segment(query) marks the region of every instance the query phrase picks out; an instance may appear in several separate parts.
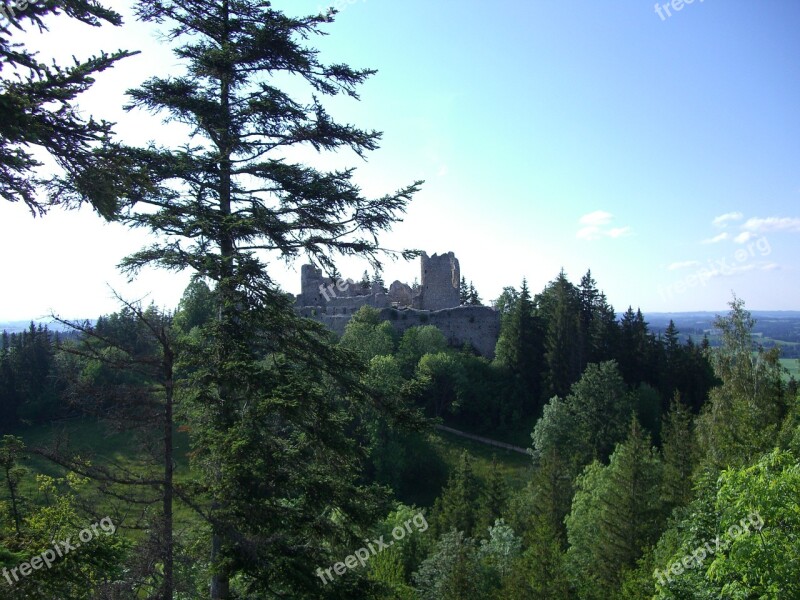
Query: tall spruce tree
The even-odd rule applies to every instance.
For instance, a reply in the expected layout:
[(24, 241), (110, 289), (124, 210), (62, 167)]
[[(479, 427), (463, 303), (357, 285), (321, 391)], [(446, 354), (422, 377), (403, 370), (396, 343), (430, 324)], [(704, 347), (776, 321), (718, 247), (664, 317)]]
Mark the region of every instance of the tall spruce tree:
[(669, 509), (686, 505), (692, 500), (692, 475), (697, 462), (697, 446), (695, 438), (693, 419), (690, 411), (681, 400), (680, 396), (677, 392), (673, 399), (670, 411), (666, 416), (662, 431), (662, 449), (664, 464), (663, 499)]
[(483, 495), (483, 485), (474, 472), (473, 460), (468, 453), (464, 450), (440, 497), (436, 501), (434, 509), (434, 532), (440, 536), (454, 529), (468, 536), (474, 535), (479, 524), (480, 510), (480, 500)]
[(579, 291), (567, 278), (562, 268), (556, 279), (548, 284), (544, 291), (536, 298), (546, 322), (545, 339), (545, 381), (548, 396), (558, 395), (563, 397), (569, 393), (570, 386), (579, 379), (581, 372), (581, 349), (583, 345), (583, 338), (580, 321), (581, 312)]
[[(202, 0), (189, 4), (175, 0), (140, 0), (136, 14), (145, 21), (166, 24), (184, 73), (171, 77), (154, 77), (130, 93), (130, 109), (142, 108), (189, 125), (193, 134), (180, 146), (121, 150), (120, 166), (127, 168), (126, 186), (117, 188), (128, 200), (122, 219), (132, 226), (147, 228), (159, 236), (158, 243), (123, 260), (123, 269), (132, 274), (148, 264), (176, 270), (188, 269), (215, 283), (216, 320), (204, 328), (202, 341), (187, 359), (190, 376), (185, 394), (193, 434), (194, 464), (203, 475), (196, 505), (211, 526), (212, 599), (229, 598), (232, 574), (243, 573), (245, 590), (300, 596), (319, 584), (309, 565), (329, 564), (337, 543), (352, 542), (358, 525), (374, 517), (375, 494), (357, 489), (360, 450), (344, 436), (348, 402), (367, 400), (358, 384), (360, 362), (347, 351), (333, 347), (326, 332), (317, 324), (297, 318), (290, 301), (271, 280), (263, 255), (272, 253), (287, 261), (305, 255), (332, 273), (336, 255), (359, 255), (380, 270), (378, 235), (398, 220), (421, 181), (378, 198), (366, 198), (353, 180), (354, 169), (326, 172), (286, 159), (289, 148), (305, 145), (319, 151), (353, 151), (359, 158), (376, 149), (382, 134), (333, 121), (320, 99), (342, 95), (358, 100), (358, 87), (375, 71), (322, 62), (307, 40), (322, 33), (336, 13), (294, 18), (274, 9), (267, 0)], [(291, 76), (308, 95), (293, 97), (277, 86)]]
[(541, 323), (535, 313), (535, 306), (532, 301), (526, 280), (523, 280), (519, 294), (503, 293), (511, 307), (503, 306), (502, 315), (501, 330), (496, 348), (497, 362), (509, 368), (521, 385), (523, 395), (527, 401), (523, 405), (527, 414), (538, 414), (541, 408), (541, 377), (543, 358)]
[(656, 542), (666, 516), (660, 495), (663, 468), (657, 450), (651, 446), (650, 438), (633, 418), (627, 440), (616, 448), (607, 467), (593, 462), (579, 478), (571, 512), (566, 521), (570, 547), (567, 552), (567, 565), (580, 599), (598, 600), (613, 597), (621, 584), (624, 571), (635, 567), (645, 548)]

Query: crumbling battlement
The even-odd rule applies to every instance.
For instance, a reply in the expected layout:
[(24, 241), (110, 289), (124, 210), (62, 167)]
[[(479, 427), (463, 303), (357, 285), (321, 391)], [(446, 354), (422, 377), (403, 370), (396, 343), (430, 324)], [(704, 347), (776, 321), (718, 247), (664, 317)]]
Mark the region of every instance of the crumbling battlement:
[(376, 283), (366, 294), (359, 282), (336, 280), (323, 276), (321, 271), (311, 265), (304, 265), (301, 270), (301, 293), (296, 300), (297, 311), (303, 316), (316, 319), (341, 336), (349, 319), (361, 306), (368, 305), (380, 310), (381, 319), (391, 322), (400, 333), (413, 326), (433, 325), (440, 329), (450, 345), (460, 347), (467, 343), (483, 356), (493, 357), (500, 327), (500, 314), (492, 308), (481, 306), (460, 306), (459, 284), (460, 280), (460, 265), (453, 252), (429, 257), (425, 252), (421, 257), (421, 286), (413, 287), (395, 280), (386, 292)]
[(440, 256), (435, 254), (431, 257), (424, 253), (421, 257), (421, 288), (418, 301), (414, 303), (414, 308), (433, 311), (460, 306), (459, 282), (461, 277), (459, 263), (452, 251)]

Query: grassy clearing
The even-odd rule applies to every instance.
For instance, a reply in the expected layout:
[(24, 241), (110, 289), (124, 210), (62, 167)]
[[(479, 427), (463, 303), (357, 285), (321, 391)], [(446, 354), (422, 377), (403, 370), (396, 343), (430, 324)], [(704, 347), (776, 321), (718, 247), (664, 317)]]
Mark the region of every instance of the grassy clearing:
[[(141, 470), (143, 452), (133, 434), (111, 432), (101, 423), (91, 419), (81, 419), (50, 425), (27, 428), (14, 432), (25, 440), (27, 448), (50, 446), (58, 439), (68, 439), (71, 448), (92, 459), (95, 464), (116, 465), (135, 472)], [(511, 489), (520, 489), (530, 480), (533, 470), (531, 457), (500, 448), (492, 447), (445, 432), (431, 433), (431, 440), (437, 452), (451, 468), (456, 464), (462, 451), (466, 449), (475, 460), (475, 468), (478, 475), (484, 478), (488, 476), (494, 458)], [(55, 477), (63, 476), (65, 470), (44, 458), (32, 453), (26, 456), (24, 466), (30, 470), (23, 483), (23, 493), (30, 498), (38, 498), (35, 474), (45, 474)], [(188, 434), (175, 433), (176, 482), (189, 480), (189, 469), (187, 454), (189, 447)], [(95, 506), (97, 511), (111, 514), (119, 502), (93, 493), (84, 500)], [(176, 519), (189, 526), (198, 518), (180, 503), (176, 502)], [(526, 443), (520, 443), (524, 447), (529, 446), (529, 432)], [(516, 442), (503, 437), (502, 441)]]
[(475, 460), (475, 469), (477, 474), (483, 478), (487, 478), (490, 471), (493, 458), (495, 458), (499, 469), (512, 489), (521, 489), (531, 478), (533, 470), (531, 457), (515, 452), (482, 444), (447, 432), (437, 432), (433, 437), (433, 442), (440, 454), (452, 469), (457, 462), (462, 450), (466, 449)]
[(788, 381), (789, 377), (793, 376), (796, 380), (800, 380), (800, 359), (780, 359), (782, 366), (788, 370), (789, 374), (784, 377)]
[[(68, 441), (70, 450), (97, 465), (113, 465), (130, 473), (143, 473), (145, 463), (151, 464), (135, 435), (128, 432), (111, 432), (104, 424), (92, 419), (78, 419), (59, 423), (21, 429), (13, 433), (23, 439), (28, 450), (22, 464), (28, 471), (21, 484), (22, 494), (36, 502), (42, 502), (36, 481), (36, 475), (43, 474), (55, 477), (63, 477), (66, 470), (51, 461), (30, 451), (38, 447), (51, 447), (57, 440), (61, 442)], [(121, 501), (99, 493), (93, 485), (89, 485), (79, 496), (80, 503), (90, 507), (94, 513), (106, 515), (121, 515), (129, 512)], [(189, 480), (189, 470), (187, 454), (189, 447), (188, 435), (175, 431), (174, 438), (175, 481), (179, 482)], [(180, 527), (196, 527), (199, 523), (196, 514), (181, 503), (176, 501), (174, 507), (175, 522)], [(135, 538), (141, 534), (126, 529), (123, 522), (120, 529)], [(157, 477), (162, 473), (159, 465), (149, 472)], [(151, 509), (160, 510), (160, 504), (154, 504)]]

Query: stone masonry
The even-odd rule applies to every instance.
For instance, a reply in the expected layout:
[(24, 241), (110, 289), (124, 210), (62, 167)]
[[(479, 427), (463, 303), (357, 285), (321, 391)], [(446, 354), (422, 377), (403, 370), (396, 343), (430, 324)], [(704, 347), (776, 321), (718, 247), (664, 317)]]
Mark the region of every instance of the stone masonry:
[(320, 270), (311, 265), (301, 267), (301, 293), (296, 299), (296, 308), (301, 315), (318, 320), (341, 336), (350, 317), (362, 306), (368, 305), (380, 310), (381, 319), (389, 321), (400, 333), (413, 326), (434, 325), (440, 329), (450, 345), (460, 347), (467, 343), (483, 356), (492, 358), (499, 333), (500, 322), (499, 313), (492, 308), (483, 306), (461, 306), (459, 293), (460, 271), (459, 263), (453, 252), (429, 257), (425, 252), (420, 256), (421, 285), (413, 287), (395, 280), (386, 292), (375, 283), (369, 291), (362, 289), (361, 284), (350, 279), (337, 281), (323, 275)]

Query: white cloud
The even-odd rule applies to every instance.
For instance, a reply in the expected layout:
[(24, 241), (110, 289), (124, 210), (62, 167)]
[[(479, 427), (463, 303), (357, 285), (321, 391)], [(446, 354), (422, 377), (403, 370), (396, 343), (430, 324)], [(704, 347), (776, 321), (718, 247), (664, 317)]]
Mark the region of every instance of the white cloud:
[(599, 239), (603, 237), (609, 237), (614, 239), (628, 235), (631, 231), (631, 227), (618, 227), (606, 228), (612, 221), (613, 215), (606, 211), (599, 210), (583, 215), (579, 220), (579, 224), (583, 225), (576, 234), (577, 238), (591, 241)]
[(754, 238), (757, 237), (754, 233), (748, 231), (744, 231), (736, 236), (734, 239), (735, 243), (741, 244), (745, 243)]
[(694, 260), (686, 261), (671, 263), (667, 268), (671, 271), (689, 268), (696, 267), (700, 266), (702, 264), (698, 261)]
[(743, 214), (740, 212), (732, 212), (717, 216), (713, 219), (712, 224), (716, 227), (726, 227), (729, 221), (737, 221), (743, 219)]
[(613, 217), (612, 214), (602, 210), (598, 210), (584, 215), (579, 219), (579, 224), (590, 226), (598, 226), (607, 225)]
[(712, 244), (720, 242), (728, 239), (730, 235), (726, 232), (723, 232), (712, 238), (704, 240), (700, 243), (707, 244)]
[(630, 234), (631, 228), (626, 226), (626, 227), (613, 228), (606, 233), (610, 238), (616, 238), (624, 236)]
[(770, 217), (766, 218), (749, 218), (742, 226), (743, 230), (755, 232), (783, 231), (794, 232), (800, 232), (800, 218), (782, 217)]
[(771, 271), (780, 269), (780, 265), (776, 263), (767, 263), (763, 265), (759, 268), (763, 271)]

